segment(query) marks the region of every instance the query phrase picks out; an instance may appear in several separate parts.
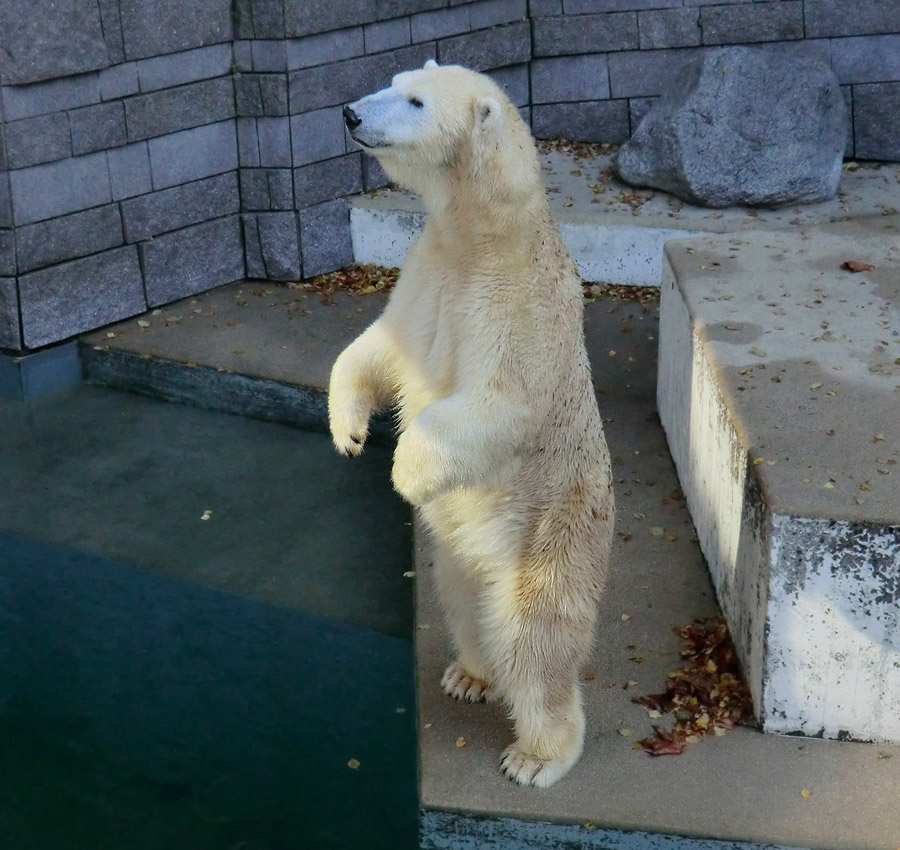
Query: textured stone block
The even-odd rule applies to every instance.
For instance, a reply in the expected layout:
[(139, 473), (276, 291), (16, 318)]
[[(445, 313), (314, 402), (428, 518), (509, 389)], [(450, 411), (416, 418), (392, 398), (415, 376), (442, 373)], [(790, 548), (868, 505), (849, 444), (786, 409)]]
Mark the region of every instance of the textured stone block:
[(412, 15), (410, 19), (412, 43), (416, 43), (455, 35), (469, 31), (470, 25), (469, 5), (468, 6), (451, 7), (424, 12)]
[(353, 256), (350, 232), (349, 207), (346, 200), (339, 199), (302, 210), (299, 215), (300, 222), (301, 249), (303, 261), (303, 275), (307, 277), (332, 271), (348, 266), (353, 262)]
[(236, 72), (243, 73), (253, 71), (252, 42), (249, 40), (238, 40), (233, 43), (232, 52), (233, 65)]
[(365, 50), (366, 53), (376, 53), (395, 48), (409, 45), (411, 41), (410, 19), (406, 17), (391, 20), (381, 21), (366, 25), (363, 30)]
[(259, 149), (260, 166), (278, 168), (292, 166), (291, 128), (288, 117), (278, 117), (276, 118), (256, 118)]
[(72, 150), (68, 119), (65, 113), (48, 114), (9, 123), (5, 128), (7, 166), (14, 169), (21, 168), (61, 159), (71, 156)]
[(894, 0), (854, 0), (851, 12), (845, 0), (805, 0), (804, 9), (805, 31), (808, 38), (874, 34), (900, 33), (900, 4)]
[(492, 70), (489, 74), (503, 89), (514, 105), (519, 107), (529, 104), (530, 96), (529, 68), (526, 64)]
[(780, 2), (749, 3), (732, 6), (707, 6), (702, 8), (700, 18), (703, 44), (710, 45), (735, 44), (786, 40), (803, 38), (803, 10), (801, 0), (780, 0)]
[(699, 10), (695, 8), (685, 8), (681, 9), (673, 9), (642, 11), (638, 13), (638, 23), (640, 46), (642, 50), (653, 49), (698, 46), (701, 40), (701, 31), (699, 23)]
[(383, 20), (443, 7), (447, 4), (446, 0), (376, 0), (377, 19)]
[(241, 209), (249, 211), (277, 211), (294, 209), (293, 192), (293, 175), (290, 169), (255, 169), (241, 168), (240, 176)]
[(562, 15), (563, 11), (562, 0), (529, 0), (529, 13), (532, 18), (555, 16)]
[(140, 267), (135, 246), (126, 246), (19, 276), (23, 340), (26, 347), (34, 348), (60, 341), (81, 333), (144, 311), (146, 307)]
[(365, 53), (363, 28), (359, 26), (332, 32), (327, 32), (293, 40), (287, 42), (287, 56), (288, 70), (292, 71), (361, 56)]
[(111, 202), (111, 191), (106, 154), (101, 152), (17, 170), (9, 173), (14, 219), (18, 226)]
[(291, 117), (291, 138), (293, 149), (293, 166), (299, 166), (339, 156), (345, 152), (345, 126), (340, 107), (329, 107)]
[(149, 151), (147, 142), (140, 142), (107, 151), (108, 166), (113, 200), (119, 200), (152, 191)]
[[(593, 13), (602, 13), (678, 7), (682, 5), (682, 0), (563, 0), (566, 15), (581, 15)], [(721, 0), (723, 2), (747, 2), (747, 0)], [(719, 4), (720, 0), (709, 0)]]
[(634, 49), (639, 45), (637, 15), (634, 11), (599, 15), (586, 15), (536, 19), (533, 23), (534, 56), (549, 56), (572, 55)]
[(532, 125), (534, 137), (542, 139), (561, 138), (577, 141), (619, 143), (628, 139), (630, 127), (627, 101), (622, 100), (536, 105), (532, 107)]
[(139, 59), (167, 54), (202, 46), (231, 41), (233, 34), (231, 0), (193, 0), (189, 2), (173, 2), (169, 0), (120, 0), (122, 26), (126, 57), (130, 59)]
[(238, 118), (236, 122), (239, 160), (240, 167), (260, 167), (259, 140), (255, 118)]
[(333, 159), (308, 165), (294, 170), (295, 205), (297, 209), (313, 206), (325, 201), (361, 192), (363, 189), (360, 153), (353, 153)]
[(148, 306), (154, 307), (243, 278), (245, 268), (240, 216), (234, 215), (180, 230), (142, 243), (138, 247), (142, 258)]
[(876, 84), (860, 85), (854, 87), (855, 146), (855, 156), (860, 159), (885, 160), (900, 162), (900, 81)]
[(301, 278), (300, 242), (297, 213), (293, 212), (271, 212), (242, 216), (244, 227), (244, 240), (246, 252), (246, 273), (248, 278), (283, 281), (294, 281)]
[(118, 204), (109, 204), (104, 206), (17, 228), (16, 237), (19, 271), (26, 272), (56, 263), (85, 256), (121, 246), (124, 242), (120, 212)]
[(98, 2), (103, 34), (108, 53), (108, 59), (111, 64), (118, 64), (125, 61), (124, 43), (121, 22), (121, 17), (118, 0), (100, 0)]
[(139, 93), (139, 83), (137, 71), (137, 63), (133, 62), (119, 64), (101, 70), (98, 75), (101, 98), (106, 101), (120, 98)]
[(97, 73), (90, 73), (82, 75), (61, 78), (29, 85), (14, 86), (4, 85), (2, 91), (4, 115), (6, 121), (10, 121), (69, 109), (100, 102), (100, 91)]
[(141, 92), (148, 92), (228, 75), (231, 71), (232, 59), (232, 52), (230, 43), (222, 43), (176, 53), (144, 59), (136, 63)]
[(75, 156), (124, 145), (126, 141), (125, 112), (122, 102), (117, 101), (79, 108), (70, 112), (69, 117), (72, 150)]
[(205, 124), (210, 124), (234, 117), (234, 96), (231, 78), (224, 77), (132, 98), (125, 101), (126, 119), (129, 141), (136, 141), (166, 134)]
[(103, 33), (97, 0), (31, 0), (31, 2), (7, 2), (0, 4), (0, 72), (5, 83), (21, 84), (84, 73), (106, 66), (110, 61)]
[(152, 177), (154, 189), (160, 189), (234, 170), (238, 167), (236, 135), (233, 121), (224, 121), (149, 140), (149, 147)]
[(629, 100), (629, 107), (630, 129), (631, 135), (635, 132), (640, 122), (651, 108), (656, 98), (633, 98)]
[[(289, 101), (291, 114), (304, 113), (324, 107), (347, 103), (389, 84), (392, 76), (400, 71), (423, 66), (426, 59), (434, 57), (431, 45), (423, 44), (395, 50), (391, 52), (362, 57), (293, 72), (289, 76)], [(499, 28), (490, 32), (500, 32)]]
[(19, 313), (19, 308), (17, 284), (15, 277), (0, 277), (0, 349), (20, 350), (22, 346)]
[(285, 27), (284, 8), (282, 0), (240, 0), (236, 5), (236, 22), (240, 28), (240, 37), (263, 39), (283, 39), (285, 35)]
[(705, 54), (685, 67), (653, 107), (630, 140), (617, 152), (616, 167), (620, 177), (630, 184), (660, 188), (694, 204), (711, 207), (742, 205), (776, 206), (830, 200), (837, 190), (846, 143), (848, 118), (845, 102), (833, 73), (826, 63), (759, 48), (734, 47)]
[(363, 155), (361, 160), (364, 191), (370, 192), (390, 185), (391, 181), (377, 160), (370, 156)]
[(238, 116), (275, 116), (288, 115), (287, 77), (283, 74), (240, 74), (235, 76), (235, 101)]
[(284, 0), (286, 35), (291, 38), (330, 31), (374, 21), (378, 17), (375, 0), (342, 0), (338, 2), (299, 0)]
[(139, 241), (181, 228), (240, 212), (240, 199), (236, 172), (229, 172), (210, 178), (204, 179), (123, 201), (121, 205), (125, 239), (129, 243)]
[(660, 94), (686, 63), (698, 54), (694, 49), (668, 49), (663, 50), (626, 52), (610, 54), (608, 58), (610, 93), (611, 98), (656, 96)]
[(11, 195), (7, 171), (0, 171), (0, 227), (12, 227), (13, 223)]
[(285, 40), (254, 40), (251, 45), (253, 67), (254, 71), (267, 73), (276, 72), (283, 72), (287, 70), (287, 53)]
[(17, 271), (16, 250), (16, 233), (12, 230), (2, 229), (0, 232), (0, 277), (14, 277)]
[(481, 29), (526, 19), (528, 13), (527, 0), (480, 0), (480, 2), (473, 3), (470, 8), (470, 24), (472, 30)]
[(254, 38), (253, 14), (253, 0), (233, 0), (232, 4), (234, 36), (238, 39), (250, 39)]
[(484, 70), (527, 62), (531, 57), (531, 36), (529, 22), (521, 22), (471, 33), (443, 40), (438, 45), (438, 61), (442, 64), (460, 64), (476, 70)]
[(900, 79), (900, 34), (845, 38), (832, 42), (832, 65), (835, 73), (841, 83), (872, 83), (896, 80)]
[(532, 100), (533, 104), (573, 101), (601, 100), (609, 98), (610, 92), (607, 57), (602, 55), (586, 55), (579, 56), (538, 59), (531, 63), (531, 82)]

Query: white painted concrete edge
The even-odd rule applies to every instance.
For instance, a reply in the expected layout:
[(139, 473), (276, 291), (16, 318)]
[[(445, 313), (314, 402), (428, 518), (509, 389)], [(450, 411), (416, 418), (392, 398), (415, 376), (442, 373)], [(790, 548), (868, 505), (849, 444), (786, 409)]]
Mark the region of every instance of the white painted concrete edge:
[[(558, 221), (562, 236), (584, 280), (632, 286), (659, 286), (664, 244), (669, 239), (703, 235), (696, 231), (639, 226), (604, 226), (587, 222)], [(351, 209), (351, 233), (354, 258), (357, 263), (371, 263), (387, 266), (401, 266), (407, 250), (420, 233), (424, 223), (424, 213), (402, 209), (386, 209), (355, 205)]]

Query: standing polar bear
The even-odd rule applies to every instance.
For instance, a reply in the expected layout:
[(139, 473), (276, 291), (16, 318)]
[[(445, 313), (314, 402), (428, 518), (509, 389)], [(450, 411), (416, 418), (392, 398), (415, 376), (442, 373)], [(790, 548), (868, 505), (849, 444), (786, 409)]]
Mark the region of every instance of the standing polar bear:
[(435, 571), (439, 594), (457, 654), (440, 683), (449, 696), (473, 702), (503, 698), (514, 720), (516, 741), (501, 754), (501, 770), (522, 785), (550, 786), (573, 766), (583, 750), (585, 723), (579, 687), (579, 669), (589, 651), (613, 535), (614, 510), (609, 455), (595, 398), (583, 337), (583, 295), (577, 271), (551, 218), (533, 140), (513, 105), (490, 78), (462, 68), (428, 62), (423, 69), (396, 75), (391, 86), (344, 108), (351, 136), (381, 163), (388, 176), (422, 196), (428, 214), (422, 237), (409, 249), (400, 278), (382, 315), (340, 355), (332, 370), (329, 394), (330, 427), (337, 450), (348, 456), (361, 453), (372, 414), (378, 408), (397, 405), (400, 432), (391, 473), (396, 490), (418, 509), (436, 541)]

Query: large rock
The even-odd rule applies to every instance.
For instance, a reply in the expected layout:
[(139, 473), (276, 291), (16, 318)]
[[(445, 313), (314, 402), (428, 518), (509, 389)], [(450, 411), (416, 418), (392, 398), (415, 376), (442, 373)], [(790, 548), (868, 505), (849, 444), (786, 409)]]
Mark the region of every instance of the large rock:
[(639, 125), (631, 139), (620, 149), (616, 164), (620, 177), (630, 184), (664, 189), (694, 204), (711, 207), (738, 205), (776, 206), (829, 200), (837, 191), (848, 132), (848, 112), (836, 78), (825, 62), (764, 48), (733, 47), (710, 52), (687, 64)]

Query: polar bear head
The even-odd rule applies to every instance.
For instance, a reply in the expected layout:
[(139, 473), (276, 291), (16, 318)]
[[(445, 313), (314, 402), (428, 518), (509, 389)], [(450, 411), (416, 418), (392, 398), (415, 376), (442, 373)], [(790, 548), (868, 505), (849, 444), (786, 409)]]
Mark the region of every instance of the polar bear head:
[(398, 183), (429, 198), (452, 182), (469, 184), (469, 191), (487, 184), (495, 194), (499, 190), (516, 192), (537, 178), (539, 171), (533, 140), (518, 112), (497, 84), (488, 77), (459, 66), (439, 66), (430, 59), (422, 69), (397, 74), (388, 87), (344, 107), (344, 116), (351, 136), (367, 153), (377, 158), (388, 175)]

